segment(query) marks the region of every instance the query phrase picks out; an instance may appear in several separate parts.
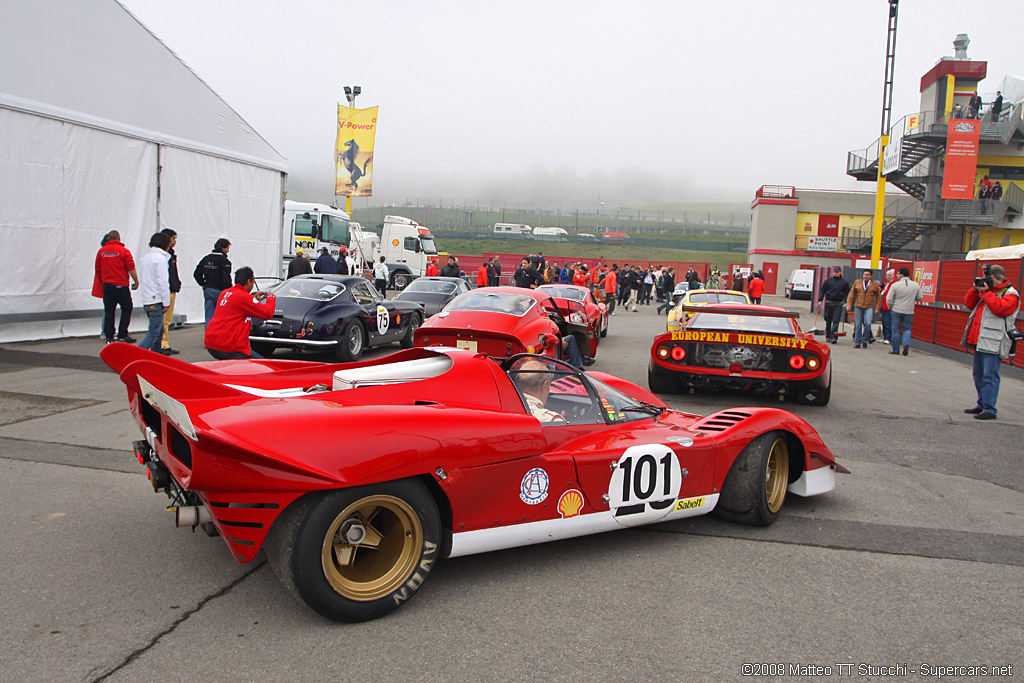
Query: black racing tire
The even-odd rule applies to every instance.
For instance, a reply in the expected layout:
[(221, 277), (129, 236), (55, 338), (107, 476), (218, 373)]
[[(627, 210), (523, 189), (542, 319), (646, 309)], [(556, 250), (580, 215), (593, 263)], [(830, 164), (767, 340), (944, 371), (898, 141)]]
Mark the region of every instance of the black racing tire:
[(824, 406), (828, 405), (830, 398), (832, 382), (832, 370), (830, 364), (828, 372), (828, 385), (822, 389), (802, 390), (795, 391), (795, 398), (797, 403), (815, 406)]
[(680, 383), (677, 378), (663, 374), (656, 373), (650, 369), (648, 371), (648, 385), (651, 391), (657, 394), (675, 394), (680, 393)]
[[(324, 617), (341, 622), (359, 622), (381, 617), (398, 608), (414, 595), (430, 573), (441, 552), (441, 525), (436, 503), (424, 484), (412, 478), (390, 482), (310, 494), (290, 506), (273, 525), (264, 545), (270, 567), (291, 593)], [(361, 542), (345, 537), (344, 533), (357, 535), (364, 534)]]
[(789, 449), (785, 435), (778, 430), (760, 435), (749, 443), (736, 458), (725, 478), (719, 500), (714, 510), (715, 514), (730, 521), (756, 526), (769, 526), (776, 520), (785, 498), (789, 481)]
[(405, 273), (396, 272), (392, 279), (393, 288), (399, 291), (404, 290), (412, 280), (411, 276), (409, 274)]
[(406, 349), (414, 347), (414, 337), (415, 331), (419, 328), (422, 323), (422, 317), (418, 312), (409, 313), (409, 322), (407, 330), (405, 334), (400, 341), (401, 347)]
[(339, 361), (344, 362), (353, 362), (359, 360), (365, 348), (366, 339), (366, 335), (360, 323), (356, 320), (352, 320), (346, 328), (340, 341), (336, 348), (336, 354)]
[(250, 342), (250, 346), (252, 351), (266, 358), (271, 358), (277, 347), (272, 344), (264, 342)]
[(609, 321), (609, 314), (606, 313), (602, 318), (599, 336), (602, 338), (606, 337), (608, 333)]

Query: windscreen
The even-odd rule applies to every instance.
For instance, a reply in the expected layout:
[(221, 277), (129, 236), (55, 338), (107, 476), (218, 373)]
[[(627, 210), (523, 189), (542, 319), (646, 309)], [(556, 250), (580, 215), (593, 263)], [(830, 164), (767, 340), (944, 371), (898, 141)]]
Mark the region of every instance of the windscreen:
[(428, 235), (420, 234), (420, 240), (423, 252), (428, 255), (436, 255), (437, 253), (436, 247), (432, 236)]
[(583, 301), (587, 294), (586, 290), (573, 287), (550, 286), (546, 285), (538, 288), (554, 298), (570, 299), (576, 301)]
[(749, 303), (747, 299), (744, 295), (724, 293), (719, 292), (692, 293), (689, 298), (689, 303)]
[(796, 334), (792, 320), (788, 318), (751, 315), (740, 315), (699, 312), (693, 316), (687, 327), (688, 330), (740, 331), (747, 333), (760, 333), (793, 336)]
[(331, 300), (345, 291), (345, 286), (339, 283), (316, 279), (291, 279), (283, 282), (270, 290), (277, 297), (291, 297), (320, 300)]
[(454, 283), (445, 281), (417, 279), (407, 286), (404, 292), (416, 292), (449, 295), (455, 291), (456, 287)]
[(471, 291), (463, 294), (452, 301), (445, 310), (450, 312), (457, 311), (474, 311), (502, 313), (519, 317), (523, 316), (536, 304), (536, 300), (531, 297), (508, 293)]

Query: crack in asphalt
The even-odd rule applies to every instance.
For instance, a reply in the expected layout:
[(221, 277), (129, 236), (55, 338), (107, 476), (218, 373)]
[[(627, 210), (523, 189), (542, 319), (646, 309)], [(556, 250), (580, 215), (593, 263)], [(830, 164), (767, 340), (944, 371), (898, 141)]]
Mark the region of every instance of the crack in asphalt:
[[(225, 595), (266, 565), (265, 559), (229, 584), (217, 591), (201, 599), (196, 606), (182, 614), (165, 629), (151, 638), (149, 642), (131, 652), (116, 666), (94, 678), (86, 678), (94, 683), (106, 680), (110, 677), (126, 667), (155, 646), (166, 636), (172, 634), (178, 627), (211, 602)], [(91, 670), (89, 675), (93, 675)]]

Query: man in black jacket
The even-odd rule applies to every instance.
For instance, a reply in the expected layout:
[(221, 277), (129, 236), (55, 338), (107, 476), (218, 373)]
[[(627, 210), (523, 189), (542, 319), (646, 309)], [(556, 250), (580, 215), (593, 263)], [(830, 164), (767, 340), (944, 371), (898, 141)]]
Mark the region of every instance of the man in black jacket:
[(658, 308), (656, 312), (659, 316), (664, 309), (667, 314), (673, 305), (672, 297), (675, 287), (674, 272), (674, 268), (669, 268), (664, 271), (662, 278), (665, 295), (664, 302)]
[(846, 313), (845, 306), (850, 289), (850, 284), (843, 278), (841, 266), (833, 266), (833, 276), (827, 279), (822, 285), (818, 298), (819, 308), (824, 300), (824, 314), (826, 322), (826, 338), (828, 342), (835, 344), (838, 340), (838, 333), (839, 325)]
[(521, 266), (514, 272), (513, 279), (516, 287), (534, 288), (543, 283), (543, 279), (533, 267), (528, 257), (524, 257), (522, 261)]
[(289, 262), (288, 271), (288, 278), (290, 278), (305, 274), (313, 274), (313, 269), (308, 256), (310, 250), (299, 248), (296, 251), (296, 256)]
[(212, 318), (221, 292), (233, 286), (231, 271), (231, 263), (227, 256), (229, 252), (231, 244), (227, 238), (219, 238), (215, 243), (212, 252), (203, 257), (197, 265), (193, 275), (195, 280), (204, 289), (204, 308), (206, 325)]
[(447, 264), (441, 269), (439, 275), (442, 277), (461, 277), (460, 269), (456, 262), (455, 256), (449, 255), (447, 260)]
[(181, 282), (177, 267), (177, 257), (174, 249), (177, 233), (173, 229), (165, 228), (161, 232), (170, 238), (170, 245), (168, 249), (170, 256), (168, 264), (169, 278), (170, 304), (164, 312), (164, 326), (161, 344), (161, 352), (165, 355), (174, 355), (180, 352), (170, 347), (168, 331), (172, 321), (176, 295), (181, 290)]

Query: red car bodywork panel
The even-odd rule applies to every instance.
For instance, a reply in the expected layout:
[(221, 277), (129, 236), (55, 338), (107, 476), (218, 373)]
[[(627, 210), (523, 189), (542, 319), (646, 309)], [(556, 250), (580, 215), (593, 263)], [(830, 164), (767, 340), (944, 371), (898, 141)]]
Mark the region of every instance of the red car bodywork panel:
[[(378, 359), (343, 365), (290, 361), (224, 361), (192, 365), (125, 344), (111, 344), (100, 353), (126, 384), (132, 414), (177, 483), (200, 496), (234, 556), (243, 563), (255, 558), (275, 518), (297, 498), (311, 492), (414, 477), (432, 479), (440, 493), (439, 508), (451, 510), (451, 531), (457, 533), (560, 518), (559, 497), (573, 488), (582, 492), (586, 502), (579, 514), (608, 511), (609, 466), (631, 445), (668, 444), (689, 474), (683, 480), (680, 498), (718, 493), (733, 461), (746, 444), (765, 431), (783, 429), (796, 436), (804, 471), (832, 465), (834, 457), (811, 426), (794, 415), (776, 409), (735, 409), (704, 418), (675, 411), (624, 422), (544, 426), (529, 413), (508, 375), (491, 359), (464, 351), (445, 351), (452, 365), (438, 376), (401, 383), (287, 396), (269, 396), (265, 393), (331, 383), (333, 372), (442, 356), (433, 350), (411, 349)], [(550, 480), (550, 493), (541, 504), (527, 505), (519, 494), (525, 475), (536, 466), (544, 469)], [(594, 377), (642, 401), (663, 406), (650, 392), (611, 375), (592, 373)], [(149, 400), (183, 406), (196, 439), (184, 435), (190, 427), (153, 407)]]

